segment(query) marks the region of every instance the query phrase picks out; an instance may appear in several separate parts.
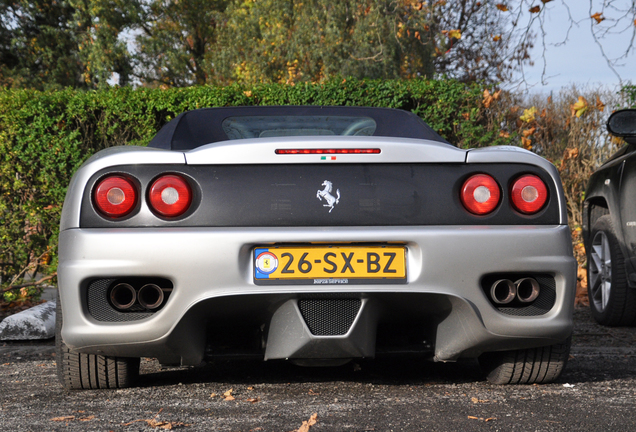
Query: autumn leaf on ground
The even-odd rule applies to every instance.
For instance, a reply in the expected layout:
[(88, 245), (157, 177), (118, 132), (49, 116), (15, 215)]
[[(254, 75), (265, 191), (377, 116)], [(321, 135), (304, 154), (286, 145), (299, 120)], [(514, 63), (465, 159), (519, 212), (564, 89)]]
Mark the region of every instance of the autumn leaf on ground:
[(526, 109), (523, 111), (523, 115), (520, 116), (520, 119), (524, 122), (528, 123), (535, 120), (535, 115), (537, 111), (537, 108), (533, 106), (532, 108)]
[(505, 131), (500, 131), (499, 133), (499, 137), (504, 138), (508, 138), (510, 137), (510, 133)]
[(598, 24), (605, 20), (605, 19), (606, 18), (602, 17), (602, 13), (598, 12), (592, 15), (591, 14), (591, 18), (595, 19), (597, 23)]
[(56, 417), (49, 420), (53, 421), (57, 421), (60, 422), (74, 420), (75, 418), (75, 416), (62, 416), (60, 417)]
[(225, 402), (226, 401), (231, 401), (236, 399), (231, 395), (231, 394), (233, 390), (234, 389), (230, 389), (223, 394)]
[(497, 419), (493, 417), (486, 418), (483, 418), (474, 416), (467, 416), (469, 420), (470, 419), (478, 420), (486, 422), (492, 421)]
[(413, 8), (417, 10), (421, 10), (423, 6), (422, 2), (419, 2), (414, 5), (413, 4)]
[(570, 106), (571, 110), (572, 116), (575, 116), (579, 118), (588, 110), (589, 105), (587, 101), (583, 96), (579, 96), (578, 101), (574, 104)]
[(462, 35), (460, 30), (458, 29), (453, 29), (455, 30), (451, 30), (447, 33), (450, 38), (461, 39)]
[(248, 90), (247, 90), (243, 92), (245, 96), (250, 97), (252, 96), (252, 91)]
[(598, 96), (597, 95), (596, 102), (596, 107), (599, 111), (603, 112), (605, 107), (605, 103), (604, 105)]
[(162, 421), (156, 419), (164, 409), (162, 407), (153, 419), (142, 419), (136, 420), (123, 424), (123, 426), (128, 426), (140, 422), (146, 422), (149, 427), (167, 430), (172, 430), (173, 428), (191, 426), (191, 424), (186, 424), (182, 422)]
[(507, 5), (500, 3), (501, 4), (496, 4), (497, 9), (499, 9), (501, 11), (505, 12), (509, 10), (507, 6)]
[(501, 39), (501, 35), (496, 35), (494, 36), (493, 36), (492, 40), (495, 42), (499, 42)]
[(310, 417), (308, 421), (303, 421), (301, 426), (300, 427), (296, 432), (308, 432), (311, 426), (315, 425), (317, 422), (317, 413), (313, 413)]
[(485, 403), (490, 401), (488, 400), (482, 400), (475, 397), (472, 397), (471, 400), (471, 402), (475, 404), (480, 403)]
[(536, 5), (538, 6), (534, 6), (529, 9), (529, 12), (533, 13), (537, 13), (540, 12), (541, 9), (540, 6)]

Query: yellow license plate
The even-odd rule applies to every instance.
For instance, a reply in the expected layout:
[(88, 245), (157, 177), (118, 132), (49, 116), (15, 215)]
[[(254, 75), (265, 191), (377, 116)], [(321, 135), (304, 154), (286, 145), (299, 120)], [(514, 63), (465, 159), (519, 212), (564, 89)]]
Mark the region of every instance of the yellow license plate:
[(311, 284), (388, 283), (406, 283), (406, 251), (404, 246), (297, 246), (289, 247), (274, 247), (259, 247), (254, 249), (254, 279), (256, 284), (271, 284), (300, 283)]

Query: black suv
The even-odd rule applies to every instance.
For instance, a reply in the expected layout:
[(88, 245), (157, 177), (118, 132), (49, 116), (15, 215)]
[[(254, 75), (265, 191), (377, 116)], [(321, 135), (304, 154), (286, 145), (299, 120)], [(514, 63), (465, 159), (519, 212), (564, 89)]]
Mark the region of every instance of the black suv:
[(627, 143), (596, 171), (592, 175), (589, 181), (583, 206), (583, 234), (587, 253), (588, 289), (591, 310), (594, 317), (600, 324), (611, 326), (627, 326), (636, 324), (636, 108), (614, 112), (608, 120), (607, 128), (612, 135), (623, 138)]

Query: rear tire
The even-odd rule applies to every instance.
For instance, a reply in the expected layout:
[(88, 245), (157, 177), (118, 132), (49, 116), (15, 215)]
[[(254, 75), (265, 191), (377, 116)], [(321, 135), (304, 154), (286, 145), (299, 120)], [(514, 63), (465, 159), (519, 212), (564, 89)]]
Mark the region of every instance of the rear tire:
[(123, 388), (132, 386), (139, 376), (140, 358), (124, 358), (78, 353), (71, 351), (62, 340), (61, 331), (63, 320), (59, 294), (58, 292), (56, 310), (56, 359), (58, 380), (66, 390), (83, 389)]
[(636, 324), (636, 289), (628, 287), (624, 258), (611, 219), (610, 215), (604, 215), (596, 220), (590, 233), (590, 242), (587, 248), (588, 294), (591, 311), (594, 318), (599, 324), (609, 326), (631, 326)]
[(571, 337), (562, 343), (544, 347), (485, 353), (479, 357), (479, 363), (486, 376), (488, 381), (494, 384), (542, 384), (554, 382), (562, 373), (568, 360), (571, 343)]

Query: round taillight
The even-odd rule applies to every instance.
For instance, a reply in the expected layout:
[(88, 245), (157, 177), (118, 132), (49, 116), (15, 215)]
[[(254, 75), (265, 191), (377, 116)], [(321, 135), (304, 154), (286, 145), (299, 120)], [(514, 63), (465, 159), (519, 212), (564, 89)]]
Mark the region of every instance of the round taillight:
[(537, 175), (525, 175), (514, 181), (511, 191), (511, 198), (513, 206), (516, 210), (524, 214), (534, 214), (541, 210), (546, 202), (548, 197), (548, 192), (545, 184)]
[(460, 197), (463, 205), (470, 212), (477, 215), (484, 215), (492, 212), (498, 206), (501, 196), (499, 187), (497, 183), (491, 176), (484, 174), (476, 174), (467, 179), (462, 186)]
[(110, 218), (120, 218), (126, 216), (135, 208), (137, 201), (137, 191), (136, 187), (132, 181), (122, 176), (114, 175), (105, 178), (99, 182), (94, 190), (94, 202), (99, 212), (103, 215)]
[(164, 217), (176, 217), (181, 215), (187, 211), (190, 206), (192, 199), (192, 194), (190, 186), (182, 177), (175, 175), (164, 175), (153, 182), (149, 191), (149, 204), (153, 211)]

